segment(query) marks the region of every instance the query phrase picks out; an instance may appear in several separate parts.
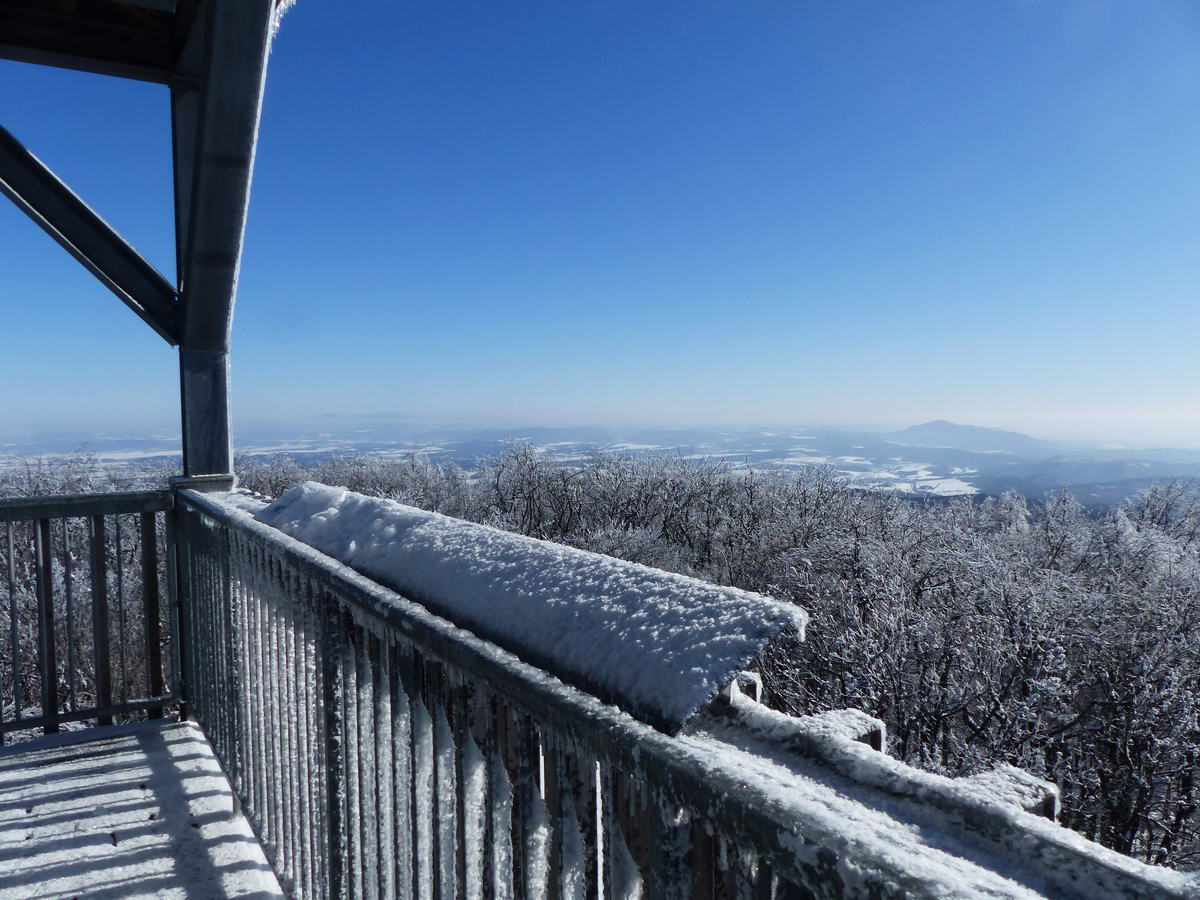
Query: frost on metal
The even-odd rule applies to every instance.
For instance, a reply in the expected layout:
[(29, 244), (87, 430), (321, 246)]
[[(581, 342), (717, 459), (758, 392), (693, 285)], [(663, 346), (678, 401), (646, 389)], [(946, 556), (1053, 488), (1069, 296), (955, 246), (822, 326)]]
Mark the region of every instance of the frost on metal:
[[(1102, 900), (1145, 898), (1200, 898), (1200, 883), (1191, 875), (1147, 865), (1095, 843), (1050, 820), (1057, 794), (1054, 786), (1009, 765), (966, 778), (951, 778), (914, 768), (864, 745), (862, 737), (876, 720), (854, 709), (796, 718), (779, 713), (734, 692), (727, 703), (696, 718), (680, 741), (718, 764), (739, 770), (749, 783), (767, 786), (777, 802), (791, 806), (814, 840), (827, 815), (830, 829), (816, 842), (838, 854), (844, 896), (871, 896), (870, 879), (899, 878), (896, 891), (906, 897), (1072, 897)], [(845, 793), (833, 802), (824, 792), (831, 788)], [(951, 853), (944, 853), (949, 839), (958, 842)]]
[(284, 16), (287, 12), (294, 4), (296, 0), (276, 0), (275, 6), (272, 15), (272, 34), (277, 32)]
[(768, 641), (789, 627), (803, 630), (807, 617), (801, 609), (758, 595), (467, 522), (308, 481), (286, 492), (256, 517), (505, 648), (529, 662), (667, 732), (675, 733), (756, 657)]

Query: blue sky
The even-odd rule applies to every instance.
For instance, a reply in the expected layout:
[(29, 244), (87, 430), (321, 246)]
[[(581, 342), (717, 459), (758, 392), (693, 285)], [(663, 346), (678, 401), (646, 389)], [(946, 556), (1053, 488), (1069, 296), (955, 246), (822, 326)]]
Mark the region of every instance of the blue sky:
[[(324, 413), (402, 413), (437, 422), (582, 424), (760, 422), (903, 425), (937, 417), (1027, 430), (1047, 437), (1097, 437), (1166, 443), (1200, 443), (1200, 8), (1187, 0), (1010, 0), (883, 2), (437, 2), (301, 0), (285, 20), (272, 55), (233, 341), (234, 418), (247, 425)], [(0, 410), (0, 436), (78, 421), (98, 430), (177, 430), (175, 353), (8, 203), (0, 205), (0, 343), (7, 392)], [(0, 119), (166, 273), (173, 267), (166, 90), (161, 87), (0, 61)]]

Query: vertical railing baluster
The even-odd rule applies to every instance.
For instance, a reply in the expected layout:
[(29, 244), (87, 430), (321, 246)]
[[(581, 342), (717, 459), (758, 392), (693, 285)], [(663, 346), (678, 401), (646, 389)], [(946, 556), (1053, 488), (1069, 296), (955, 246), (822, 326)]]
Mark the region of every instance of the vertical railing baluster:
[(576, 802), (576, 762), (568, 744), (555, 734), (554, 743), (556, 762), (553, 772), (557, 785), (557, 808), (556, 813), (559, 832), (558, 875), (559, 894), (563, 900), (585, 900), (588, 890), (587, 849), (584, 829), (579, 820), (580, 810)]
[(322, 612), (321, 635), (321, 655), (323, 715), (325, 742), (326, 807), (325, 812), (329, 843), (326, 860), (327, 873), (326, 896), (335, 900), (342, 900), (348, 896), (346, 877), (346, 858), (349, 850), (344, 815), (346, 800), (346, 785), (344, 769), (345, 743), (346, 736), (343, 714), (343, 698), (346, 688), (342, 662), (343, 625), (340, 604), (336, 598), (323, 591), (318, 606)]
[(256, 566), (261, 572), (261, 591), (259, 599), (255, 606), (255, 620), (252, 627), (254, 647), (252, 655), (256, 672), (254, 688), (260, 757), (260, 782), (262, 786), (259, 815), (262, 833), (267, 844), (275, 842), (274, 794), (275, 776), (272, 732), (269, 707), (270, 698), (267, 677), (269, 658), (267, 620), (269, 616), (270, 591), (267, 553), (260, 548), (256, 556)]
[(221, 553), (221, 530), (209, 519), (207, 532), (209, 571), (208, 580), (208, 597), (206, 603), (208, 634), (206, 646), (209, 676), (205, 679), (208, 693), (204, 723), (205, 728), (212, 732), (212, 741), (218, 753), (224, 757), (228, 754), (227, 723), (221, 697), (227, 678), (224, 648), (224, 636), (226, 632), (224, 625), (225, 610), (224, 595), (226, 586)]
[(178, 695), (180, 688), (179, 634), (178, 611), (178, 588), (179, 566), (177, 556), (177, 547), (175, 519), (175, 510), (169, 507), (163, 513), (167, 599), (168, 639), (169, 691)]
[(76, 662), (73, 569), (69, 525), (69, 521), (65, 516), (62, 520), (62, 538), (64, 573), (63, 577), (65, 597), (65, 627), (67, 658), (67, 708), (74, 713), (76, 706)]
[(263, 574), (263, 590), (259, 608), (260, 616), (258, 626), (261, 718), (258, 722), (262, 732), (266, 763), (264, 776), (265, 798), (264, 817), (268, 825), (267, 854), (278, 870), (279, 850), (283, 842), (281, 807), (281, 761), (278, 743), (279, 730), (276, 719), (278, 704), (276, 699), (277, 681), (273, 676), (276, 659), (274, 639), (275, 586), (273, 582), (273, 555), (264, 551), (259, 556)]
[(229, 622), (232, 630), (227, 646), (236, 687), (226, 699), (233, 725), (234, 759), (233, 766), (237, 773), (236, 788), (242, 796), (248, 795), (248, 735), (257, 725), (246, 716), (244, 698), (247, 693), (248, 678), (245, 648), (245, 611), (250, 602), (250, 586), (246, 561), (246, 548), (244, 539), (230, 529), (226, 529), (230, 590), (230, 609)]
[[(160, 592), (158, 576), (157, 531), (156, 513), (141, 513), (141, 553), (143, 600), (143, 609), (145, 620), (145, 636), (147, 652), (147, 677), (149, 697), (158, 697), (164, 694), (160, 613)], [(148, 718), (161, 718), (163, 714), (161, 707), (148, 711)]]
[(513, 883), (517, 897), (541, 897), (545, 895), (549, 863), (548, 821), (540, 790), (540, 751), (532, 723), (527, 715), (505, 704), (500, 704), (499, 720), (502, 726), (500, 737), (501, 750), (512, 786), (512, 837)]
[(717, 839), (706, 825), (697, 823), (692, 827), (691, 840), (690, 865), (692, 877), (692, 896), (698, 900), (714, 900), (718, 895)]
[(392, 779), (392, 739), (390, 669), (385, 636), (371, 635), (368, 646), (372, 692), (372, 718), (374, 738), (375, 786), (374, 796), (379, 896), (387, 900), (394, 900), (396, 893), (394, 872), (396, 845), (394, 826), (394, 787)]
[(457, 726), (456, 731), (460, 744), (461, 768), (459, 786), (460, 832), (463, 894), (470, 900), (491, 900), (494, 891), (490, 826), (488, 770), (487, 759), (475, 735), (483, 733), (477, 701), (478, 692), (472, 682), (459, 676), (461, 683), (455, 685)]
[(454, 839), (454, 871), (458, 894), (475, 900), (478, 896), (474, 885), (467, 882), (468, 827), (468, 809), (470, 785), (467, 780), (467, 743), (469, 736), (466, 720), (465, 692), (456, 672), (447, 667), (445, 671), (443, 697), (453, 757)]
[(288, 861), (291, 883), (290, 888), (294, 893), (301, 882), (300, 830), (303, 826), (300, 801), (298, 724), (296, 720), (300, 701), (296, 693), (295, 666), (295, 629), (294, 610), (295, 598), (290, 570), (280, 562), (278, 573), (282, 602), (279, 618), (281, 637), (280, 677), (283, 689), (282, 731), (286, 742), (286, 765), (282, 773), (286, 776), (288, 807)]
[(282, 839), (280, 769), (282, 764), (279, 754), (278, 738), (279, 732), (276, 716), (278, 705), (275, 699), (275, 684), (272, 676), (275, 660), (275, 649), (273, 640), (274, 586), (271, 582), (272, 557), (264, 552), (262, 560), (264, 575), (264, 596), (260, 608), (261, 616), (260, 620), (262, 703), (264, 738), (267, 764), (265, 778), (267, 808), (266, 817), (270, 824), (270, 844), (277, 849)]
[(288, 788), (286, 778), (287, 766), (283, 716), (283, 687), (280, 677), (281, 652), (280, 631), (280, 590), (277, 580), (279, 568), (274, 554), (266, 554), (264, 561), (265, 587), (265, 669), (264, 678), (267, 689), (265, 697), (269, 745), (271, 749), (272, 766), (267, 776), (272, 780), (272, 811), (275, 833), (273, 840), (277, 868), (286, 875), (290, 876), (287, 863), (288, 837)]
[(612, 897), (640, 896), (644, 890), (641, 874), (629, 848), (622, 821), (627, 818), (629, 797), (627, 785), (621, 783), (629, 777), (613, 769), (609, 764), (601, 767), (601, 805), (604, 834), (604, 879), (607, 890)]
[[(492, 703), (495, 723), (496, 752), (494, 756), (492, 805), (495, 813), (494, 828), (496, 835), (497, 896), (525, 897), (525, 864), (526, 850), (522, 824), (524, 813), (524, 795), (519, 789), (516, 775), (518, 764), (513, 752), (514, 740), (510, 737), (513, 727), (507, 702), (498, 698)], [(507, 888), (501, 895), (501, 887)]]
[(458, 895), (458, 868), (459, 814), (456, 751), (454, 736), (449, 717), (447, 674), (441, 665), (427, 660), (425, 694), (433, 721), (435, 798), (434, 806), (437, 825), (435, 833), (436, 842), (435, 861), (439, 897), (454, 898)]
[(623, 776), (615, 781), (618, 822), (632, 861), (639, 873), (646, 895), (668, 900), (682, 900), (690, 895), (690, 890), (684, 888), (690, 881), (686, 857), (690, 846), (690, 819), (683, 811), (666, 801), (641, 780), (630, 776)]
[[(39, 629), (39, 665), (42, 689), (42, 716), (52, 718), (58, 714), (57, 692), (57, 668), (52, 557), (53, 553), (50, 523), (50, 519), (38, 519), (35, 532), (36, 577)], [(57, 733), (60, 727), (56, 721), (49, 721), (42, 727), (45, 734)]]
[(128, 702), (129, 698), (126, 647), (126, 620), (124, 580), (123, 536), (122, 519), (121, 515), (114, 515), (116, 578), (116, 590), (118, 653), (118, 664), (120, 675), (120, 695), (122, 704)]
[(222, 741), (222, 723), (219, 711), (218, 688), (222, 674), (220, 668), (222, 659), (218, 643), (218, 625), (219, 607), (218, 603), (219, 567), (214, 529), (211, 520), (205, 516), (203, 533), (205, 542), (202, 605), (202, 618), (204, 625), (204, 639), (202, 649), (203, 666), (201, 679), (204, 700), (201, 723), (215, 745), (220, 748)]
[(203, 514), (197, 521), (197, 533), (202, 542), (199, 554), (199, 589), (197, 599), (198, 649), (197, 658), (197, 715), (198, 721), (213, 744), (219, 747), (220, 737), (220, 724), (214, 717), (214, 701), (215, 683), (220, 674), (216, 670), (218, 657), (213, 644), (215, 637), (214, 621), (216, 569), (211, 524)]
[(312, 631), (310, 676), (313, 688), (312, 695), (315, 702), (312, 725), (313, 794), (315, 819), (318, 826), (312, 855), (317, 864), (317, 877), (314, 896), (334, 896), (336, 892), (331, 871), (331, 849), (335, 846), (334, 826), (329, 819), (330, 806), (334, 802), (331, 787), (334, 779), (329, 770), (333, 763), (329, 754), (329, 741), (328, 720), (332, 715), (328, 698), (333, 693), (326, 680), (327, 642), (325, 636), (325, 612), (321, 590), (312, 579), (306, 578), (306, 599), (308, 603), (308, 617)]
[(358, 763), (359, 789), (358, 799), (354, 804), (353, 814), (359, 823), (355, 833), (358, 837), (360, 868), (358, 894), (369, 900), (376, 900), (379, 894), (377, 878), (372, 877), (371, 860), (378, 858), (377, 832), (367, 817), (367, 806), (374, 802), (374, 734), (372, 730), (374, 719), (370, 654), (371, 631), (355, 625), (354, 658), (354, 734), (355, 758)]
[[(106, 548), (106, 523), (103, 515), (91, 516), (91, 543), (90, 552), (93, 647), (95, 673), (96, 705), (100, 708), (112, 707), (113, 701), (110, 657), (108, 583)], [(113, 725), (113, 717), (109, 714), (98, 717), (99, 725)]]
[(597, 759), (586, 749), (573, 742), (566, 754), (568, 786), (582, 840), (582, 874), (584, 895), (589, 898), (600, 896), (603, 882), (603, 834), (599, 796), (599, 776)]
[(248, 682), (245, 669), (244, 634), (243, 616), (247, 601), (248, 586), (244, 561), (244, 542), (236, 531), (226, 528), (226, 537), (230, 586), (230, 610), (228, 619), (231, 632), (226, 644), (232, 673), (238, 688), (229, 691), (224, 701), (228, 708), (233, 727), (232, 736), (232, 757), (228, 765), (234, 776), (231, 780), (236, 792), (243, 797), (248, 793), (246, 777), (248, 732), (254, 727), (245, 716), (244, 699)]
[(307, 793), (308, 842), (305, 855), (308, 866), (308, 888), (306, 896), (315, 897), (322, 896), (324, 870), (323, 861), (323, 849), (328, 845), (321, 842), (324, 826), (324, 808), (322, 804), (323, 771), (318, 750), (320, 738), (318, 719), (321, 699), (318, 671), (317, 627), (313, 607), (313, 588), (309, 578), (302, 576), (299, 600), (304, 630), (304, 649), (302, 661), (304, 692), (304, 716), (306, 775), (303, 782)]
[(587, 884), (585, 838), (579, 822), (575, 799), (577, 790), (574, 759), (567, 744), (551, 729), (541, 731), (544, 767), (545, 802), (552, 826), (550, 849), (550, 882), (548, 886), (551, 897), (563, 900), (583, 900)]
[(278, 793), (278, 762), (275, 745), (275, 728), (272, 719), (272, 693), (269, 681), (271, 666), (270, 623), (272, 603), (271, 556), (261, 547), (257, 556), (257, 565), (261, 572), (261, 592), (257, 607), (257, 615), (254, 632), (256, 645), (254, 656), (258, 672), (255, 690), (257, 694), (259, 735), (262, 763), (262, 804), (261, 817), (265, 824), (268, 845), (276, 845), (278, 841), (277, 797)]
[(262, 677), (259, 667), (259, 633), (257, 625), (263, 598), (263, 581), (259, 551), (256, 546), (246, 547), (244, 564), (247, 572), (247, 586), (248, 596), (243, 611), (243, 637), (242, 642), (246, 681), (241, 701), (244, 707), (244, 717), (247, 724), (247, 801), (261, 829), (265, 810), (263, 778), (265, 773), (263, 739), (264, 724), (259, 701)]
[(169, 551), (168, 562), (170, 569), (169, 588), (172, 593), (172, 658), (174, 662), (173, 689), (180, 697), (179, 716), (185, 721), (192, 717), (192, 705), (190, 701), (191, 677), (190, 603), (193, 595), (191, 579), (192, 565), (191, 561), (192, 545), (189, 539), (190, 530), (188, 522), (193, 514), (184, 505), (177, 503), (167, 513), (167, 538)]
[(311, 711), (314, 700), (308, 677), (308, 642), (307, 607), (304, 582), (298, 572), (291, 571), (289, 588), (293, 591), (292, 602), (294, 648), (292, 677), (294, 681), (297, 701), (293, 726), (296, 730), (297, 740), (296, 774), (299, 806), (300, 829), (297, 850), (299, 865), (300, 895), (307, 897), (317, 896), (313, 868), (314, 849), (313, 832), (317, 825), (311, 791), (314, 775), (311, 765), (311, 737), (310, 733)]
[(550, 828), (548, 844), (549, 872), (547, 882), (547, 895), (550, 900), (561, 900), (562, 893), (563, 849), (563, 830), (562, 801), (557, 774), (561, 763), (554, 736), (542, 729), (539, 733), (540, 773), (541, 793), (548, 817)]
[(437, 819), (435, 801), (433, 720), (424, 701), (421, 688), (423, 663), (419, 653), (412, 653), (411, 672), (405, 684), (410, 700), (412, 713), (412, 759), (414, 859), (416, 872), (415, 895), (420, 898), (436, 897), (437, 873), (436, 857), (437, 839)]
[(275, 560), (273, 554), (266, 554), (264, 561), (265, 586), (264, 607), (264, 647), (265, 727), (271, 762), (268, 774), (271, 789), (270, 810), (272, 825), (272, 837), (269, 852), (277, 870), (286, 876), (286, 809), (283, 748), (280, 721), (280, 688), (278, 673), (279, 654), (278, 639), (278, 589), (275, 583)]
[(260, 817), (269, 843), (275, 841), (274, 788), (276, 774), (273, 747), (274, 736), (270, 718), (270, 693), (267, 681), (270, 661), (268, 635), (271, 597), (269, 555), (259, 547), (255, 555), (255, 567), (259, 574), (259, 596), (254, 606), (255, 611), (252, 629), (254, 647), (251, 655), (255, 672), (254, 696), (257, 709), (255, 716), (257, 738), (259, 751)]
[(342, 648), (342, 665), (345, 689), (343, 695), (344, 717), (346, 732), (345, 762), (346, 766), (346, 815), (348, 846), (347, 886), (350, 897), (355, 898), (362, 896), (363, 888), (363, 854), (361, 808), (362, 800), (360, 774), (360, 739), (358, 715), (358, 701), (357, 658), (359, 651), (360, 628), (347, 613), (346, 638)]
[(269, 718), (275, 762), (272, 777), (276, 786), (274, 812), (276, 819), (275, 859), (277, 869), (282, 873), (285, 890), (290, 889), (291, 868), (289, 862), (291, 813), (289, 800), (287, 731), (284, 721), (286, 688), (281, 675), (284, 651), (282, 630), (280, 621), (284, 599), (278, 582), (279, 566), (273, 553), (268, 559), (268, 577), (271, 589), (268, 604), (268, 662), (267, 677), (269, 688)]
[(392, 643), (388, 650), (390, 660), (389, 675), (392, 742), (392, 780), (394, 787), (393, 818), (396, 847), (394, 864), (396, 893), (399, 900), (410, 900), (418, 896), (414, 890), (417, 867), (414, 851), (417, 823), (413, 797), (415, 779), (413, 765), (414, 739), (411, 702), (404, 683), (403, 674), (411, 665), (411, 654), (404, 652), (398, 644)]
[(355, 630), (359, 638), (355, 648), (355, 723), (359, 784), (359, 799), (356, 805), (359, 822), (359, 852), (361, 867), (360, 895), (371, 900), (378, 900), (379, 880), (372, 870), (372, 862), (379, 859), (378, 833), (374, 823), (375, 810), (370, 809), (376, 802), (375, 786), (376, 780), (376, 769), (374, 724), (375, 716), (373, 697), (374, 680), (371, 669), (370, 657), (371, 631), (364, 627)]
[(291, 638), (292, 634), (290, 607), (292, 598), (288, 592), (290, 578), (285, 565), (276, 559), (273, 571), (278, 587), (279, 608), (276, 613), (276, 621), (278, 656), (275, 675), (279, 683), (278, 701), (280, 705), (280, 735), (283, 763), (278, 774), (283, 781), (284, 793), (284, 845), (282, 855), (288, 882), (287, 891), (295, 894), (298, 878), (297, 831), (299, 826), (296, 796), (296, 752), (294, 722), (295, 709), (292, 679), (290, 675), (292, 664)]
[(20, 649), (19, 616), (16, 597), (16, 588), (14, 542), (14, 524), (9, 520), (6, 524), (6, 546), (10, 625), (10, 642), (12, 670), (12, 683), (14, 706), (14, 722), (22, 719), (23, 694), (21, 672), (22, 659)]
[(194, 590), (192, 594), (191, 610), (193, 614), (194, 633), (192, 638), (194, 678), (192, 682), (194, 709), (197, 723), (206, 727), (209, 708), (209, 685), (212, 673), (208, 654), (210, 643), (209, 611), (211, 607), (209, 595), (211, 574), (206, 523), (199, 512), (194, 519), (194, 527), (190, 536), (195, 543), (193, 551), (194, 575)]

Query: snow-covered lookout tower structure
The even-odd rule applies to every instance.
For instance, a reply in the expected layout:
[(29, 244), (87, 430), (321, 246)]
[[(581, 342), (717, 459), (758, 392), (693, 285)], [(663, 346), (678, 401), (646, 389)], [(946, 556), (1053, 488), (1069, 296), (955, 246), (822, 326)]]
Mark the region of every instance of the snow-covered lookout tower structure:
[(631, 898), (1200, 897), (1196, 879), (1137, 863), (1056, 825), (1056, 788), (1008, 766), (958, 780), (918, 771), (888, 757), (883, 724), (854, 709), (793, 718), (764, 706), (750, 667), (767, 641), (806, 622), (803, 612), (761, 597), (320, 485), (304, 484), (273, 501), (234, 491), (229, 428), (229, 337), (268, 52), (283, 0), (0, 0), (0, 57), (164, 84), (171, 96), (177, 255), (175, 278), (161, 275), (10, 133), (0, 128), (0, 189), (179, 353), (184, 473), (168, 491), (0, 499), (0, 745), (0, 815), (0, 895), (366, 898)]
[(228, 388), (229, 337), (269, 46), (282, 0), (3, 0), (0, 4), (0, 57), (162, 84), (170, 90), (175, 195), (176, 267), (174, 278), (164, 278), (95, 211), (0, 124), (0, 189), (163, 339), (179, 348), (184, 474), (227, 486), (232, 472)]

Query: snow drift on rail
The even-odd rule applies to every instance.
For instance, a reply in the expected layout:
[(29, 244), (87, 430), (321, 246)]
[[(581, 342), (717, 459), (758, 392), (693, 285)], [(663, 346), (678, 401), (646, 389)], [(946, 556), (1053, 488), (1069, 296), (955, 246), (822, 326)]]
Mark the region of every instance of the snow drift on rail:
[(480, 525), (309, 481), (292, 488), (255, 517), (277, 528), (537, 666), (673, 735), (758, 655), (767, 642), (788, 628), (804, 629), (807, 617), (802, 609), (759, 595)]

